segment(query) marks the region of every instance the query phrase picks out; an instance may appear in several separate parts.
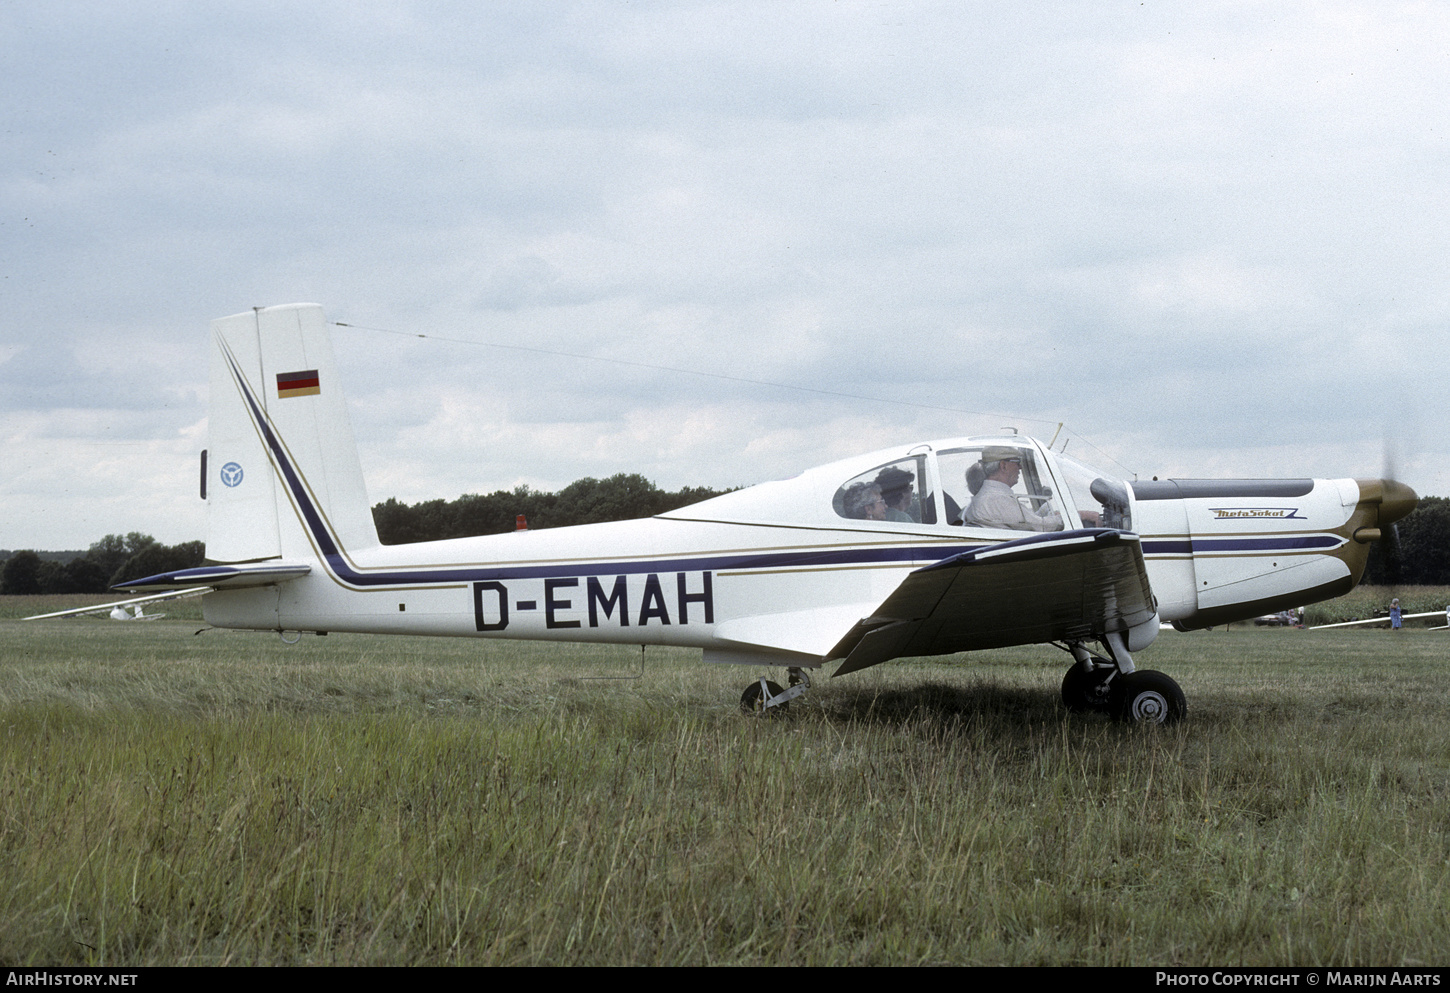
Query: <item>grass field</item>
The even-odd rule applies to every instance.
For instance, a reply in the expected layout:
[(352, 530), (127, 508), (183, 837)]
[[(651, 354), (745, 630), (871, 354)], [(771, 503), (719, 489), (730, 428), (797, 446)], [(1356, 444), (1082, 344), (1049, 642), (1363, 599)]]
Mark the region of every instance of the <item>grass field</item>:
[(744, 718), (734, 705), (751, 670), (701, 665), (698, 652), (650, 649), (640, 679), (638, 649), (332, 635), (285, 647), (276, 636), (197, 630), (197, 622), (0, 621), (0, 964), (41, 964), (1435, 964), (1450, 946), (1450, 640), (1441, 632), (1252, 630), (1164, 634), (1138, 663), (1172, 673), (1188, 693), (1189, 721), (1167, 730), (1065, 715), (1056, 698), (1067, 656), (1044, 647), (890, 664), (817, 686), (782, 719)]

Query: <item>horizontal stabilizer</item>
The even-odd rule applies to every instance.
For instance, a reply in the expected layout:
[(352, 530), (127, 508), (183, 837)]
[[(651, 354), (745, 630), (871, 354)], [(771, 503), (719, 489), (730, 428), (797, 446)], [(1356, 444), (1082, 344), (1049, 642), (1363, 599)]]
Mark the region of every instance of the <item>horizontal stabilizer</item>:
[(1109, 529), (1085, 529), (1062, 533), (1040, 534), (969, 551), (916, 571), (868, 617), (860, 620), (823, 660), (845, 659), (835, 676), (899, 657), (925, 656), (1062, 640), (1082, 640), (1125, 631), (1155, 620), (1156, 611), (1137, 534)]
[(260, 563), (206, 566), (155, 575), (115, 585), (111, 589), (137, 592), (200, 586), (206, 586), (212, 589), (235, 589), (275, 584), (299, 578), (311, 572), (311, 564), (274, 560)]

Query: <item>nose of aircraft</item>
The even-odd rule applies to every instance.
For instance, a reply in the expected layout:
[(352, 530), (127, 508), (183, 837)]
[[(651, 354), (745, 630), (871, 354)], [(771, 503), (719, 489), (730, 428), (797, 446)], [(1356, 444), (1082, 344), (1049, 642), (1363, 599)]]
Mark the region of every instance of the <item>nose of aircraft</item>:
[(1362, 541), (1378, 540), (1381, 536), (1381, 530), (1408, 515), (1417, 506), (1418, 496), (1410, 486), (1392, 479), (1359, 480), (1361, 505), (1377, 505), (1375, 527), (1360, 528), (1355, 535), (1356, 539)]
[(1418, 496), (1412, 488), (1405, 484), (1392, 479), (1381, 479), (1376, 481), (1381, 486), (1381, 496), (1379, 502), (1378, 522), (1382, 526), (1393, 523), (1404, 517), (1414, 510), (1418, 502)]

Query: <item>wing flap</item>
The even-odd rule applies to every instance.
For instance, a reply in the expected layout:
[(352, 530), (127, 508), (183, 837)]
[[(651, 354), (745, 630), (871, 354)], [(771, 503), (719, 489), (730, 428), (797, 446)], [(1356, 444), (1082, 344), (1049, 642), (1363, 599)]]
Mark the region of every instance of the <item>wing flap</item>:
[(1054, 641), (1085, 639), (1128, 630), (1154, 620), (1156, 611), (1137, 534), (1109, 529), (1088, 529), (1062, 533), (1036, 535), (963, 553), (912, 573), (869, 617), (860, 620), (823, 660), (844, 659), (835, 676), (899, 657), (923, 656)]

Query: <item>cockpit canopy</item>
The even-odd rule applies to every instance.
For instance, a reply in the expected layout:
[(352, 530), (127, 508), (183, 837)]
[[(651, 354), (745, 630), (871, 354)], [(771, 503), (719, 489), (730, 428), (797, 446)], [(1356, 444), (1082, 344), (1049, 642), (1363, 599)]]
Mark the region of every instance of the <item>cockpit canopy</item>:
[(827, 527), (898, 527), (904, 530), (963, 528), (1000, 532), (1060, 531), (1088, 527), (1109, 527), (1131, 530), (1131, 499), (1126, 484), (1025, 437), (962, 439), (873, 453), (814, 469), (792, 479), (752, 487), (664, 515), (671, 517)]

